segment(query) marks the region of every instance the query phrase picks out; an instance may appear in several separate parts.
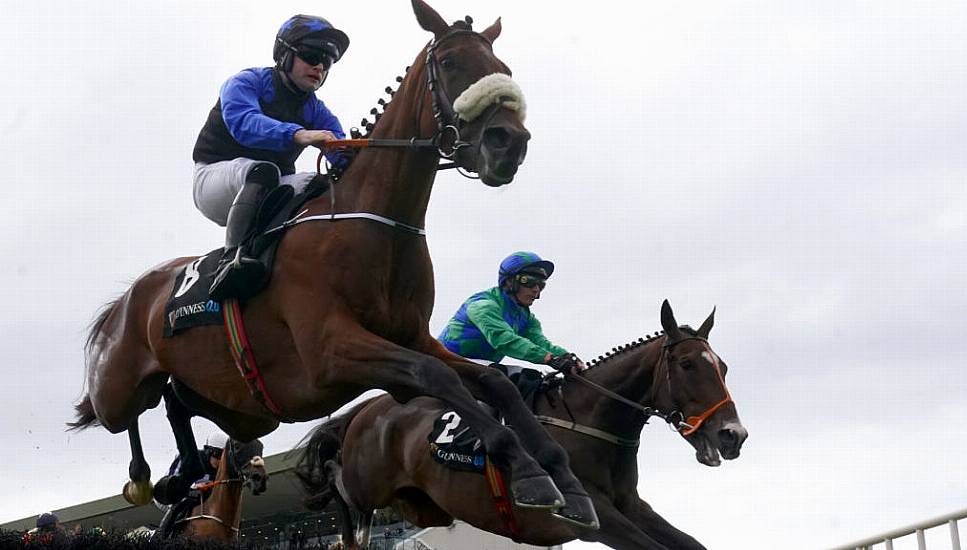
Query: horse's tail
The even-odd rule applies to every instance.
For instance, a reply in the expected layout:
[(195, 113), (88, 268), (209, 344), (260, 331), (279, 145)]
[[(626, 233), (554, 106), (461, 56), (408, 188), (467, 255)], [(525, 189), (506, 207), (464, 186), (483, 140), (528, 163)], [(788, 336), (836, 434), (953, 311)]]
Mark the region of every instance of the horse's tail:
[(79, 431), (98, 424), (97, 418), (89, 395), (85, 394), (81, 401), (75, 405), (75, 421), (66, 423), (69, 430)]
[[(91, 327), (85, 343), (85, 356), (87, 360), (86, 368), (89, 372), (93, 365), (91, 359), (97, 337), (105, 323), (120, 301), (119, 298), (106, 304), (101, 310)], [(66, 423), (70, 430), (80, 430), (99, 424), (89, 394), (85, 393), (80, 402), (75, 405), (75, 421)]]
[(343, 439), (351, 421), (360, 411), (371, 403), (372, 398), (357, 405), (344, 414), (337, 417), (333, 417), (313, 428), (294, 450), (302, 452), (294, 471), (307, 493), (304, 503), (308, 509), (321, 510), (334, 498), (338, 496), (335, 481), (326, 465), (329, 460), (341, 464), (340, 454)]

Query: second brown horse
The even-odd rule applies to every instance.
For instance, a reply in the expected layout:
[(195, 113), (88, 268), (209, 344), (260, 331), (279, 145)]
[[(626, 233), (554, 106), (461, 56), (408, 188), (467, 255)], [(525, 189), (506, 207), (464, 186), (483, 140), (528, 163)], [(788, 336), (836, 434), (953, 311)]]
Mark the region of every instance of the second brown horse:
[[(591, 494), (602, 523), (598, 531), (576, 528), (550, 519), (547, 513), (515, 507), (512, 521), (497, 511), (483, 475), (444, 467), (432, 458), (428, 436), (448, 407), (435, 399), (421, 398), (402, 405), (386, 395), (369, 400), (349, 413), (326, 422), (313, 431), (297, 470), (309, 494), (308, 505), (316, 509), (335, 499), (344, 517), (343, 540), (366, 547), (370, 514), (376, 509), (393, 505), (409, 521), (421, 527), (449, 525), (455, 517), (485, 530), (542, 547), (577, 539), (600, 542), (618, 550), (704, 550), (694, 538), (672, 526), (638, 496), (638, 437), (649, 416), (664, 417), (695, 449), (698, 462), (717, 467), (721, 458), (736, 459), (747, 436), (724, 381), (728, 368), (706, 341), (715, 319), (711, 314), (697, 331), (677, 325), (667, 300), (662, 306), (661, 319), (665, 334), (633, 342), (581, 374), (567, 376), (561, 390), (540, 394), (535, 402), (535, 411), (570, 455), (572, 467)], [(435, 440), (462, 431), (460, 424), (451, 421)]]

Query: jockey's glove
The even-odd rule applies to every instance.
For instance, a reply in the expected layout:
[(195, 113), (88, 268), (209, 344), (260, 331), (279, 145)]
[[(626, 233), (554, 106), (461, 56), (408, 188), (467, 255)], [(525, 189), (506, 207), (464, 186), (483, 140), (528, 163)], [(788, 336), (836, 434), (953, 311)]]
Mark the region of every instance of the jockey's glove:
[(559, 355), (552, 356), (548, 363), (550, 367), (560, 372), (566, 373), (577, 367), (579, 361), (576, 355), (572, 353), (568, 353)]

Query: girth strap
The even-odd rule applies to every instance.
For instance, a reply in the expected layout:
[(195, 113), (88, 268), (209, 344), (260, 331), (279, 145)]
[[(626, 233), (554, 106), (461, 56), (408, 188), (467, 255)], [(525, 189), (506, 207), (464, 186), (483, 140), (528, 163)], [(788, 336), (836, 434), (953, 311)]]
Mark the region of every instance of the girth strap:
[(328, 214), (323, 214), (301, 217), (307, 211), (303, 211), (290, 220), (277, 227), (271, 229), (265, 232), (269, 233), (284, 229), (304, 222), (313, 221), (335, 221), (349, 219), (366, 219), (378, 222), (403, 231), (423, 236), (427, 235), (425, 229), (379, 215), (367, 212), (338, 213)]
[(252, 396), (270, 411), (280, 422), (291, 423), (296, 422), (284, 414), (268, 393), (261, 373), (258, 368), (243, 324), (240, 304), (236, 297), (222, 302), (223, 318), (229, 341), (229, 347), (238, 369), (247, 385)]
[(488, 454), (485, 461), (485, 472), (489, 491), (493, 499), (494, 507), (504, 526), (510, 534), (510, 538), (518, 542), (520, 538), (519, 527), (514, 516), (511, 501), (502, 475), (492, 462)]
[(559, 427), (597, 438), (622, 447), (635, 448), (639, 447), (639, 439), (633, 439), (620, 437), (598, 429), (591, 427), (553, 417), (542, 415), (535, 415), (539, 422), (545, 424)]

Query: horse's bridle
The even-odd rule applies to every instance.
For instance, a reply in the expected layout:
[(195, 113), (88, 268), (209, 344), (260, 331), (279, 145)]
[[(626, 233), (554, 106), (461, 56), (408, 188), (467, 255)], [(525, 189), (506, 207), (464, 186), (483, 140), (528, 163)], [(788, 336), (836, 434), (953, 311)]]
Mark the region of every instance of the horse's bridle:
[[(659, 417), (684, 436), (688, 436), (696, 432), (707, 419), (725, 404), (733, 402), (726, 386), (720, 369), (717, 363), (712, 363), (725, 394), (724, 398), (698, 415), (685, 418), (683, 412), (676, 409), (669, 413), (665, 413), (655, 408), (645, 406), (624, 397), (569, 370), (564, 374), (565, 380), (574, 380), (613, 400), (617, 401), (645, 415), (645, 423), (652, 417)], [(573, 416), (565, 403), (565, 407), (572, 418), (572, 422), (543, 415), (537, 415), (538, 420), (544, 423), (568, 429), (607, 441), (616, 445), (627, 447), (638, 447), (638, 439), (623, 438), (599, 429), (581, 425), (573, 421)], [(706, 339), (699, 336), (690, 336), (667, 342), (663, 345), (658, 365), (665, 364), (666, 377), (670, 395), (671, 389), (669, 351), (681, 342), (688, 340), (700, 340), (711, 355), (711, 350)], [(559, 373), (552, 373), (549, 377), (554, 377)]]
[[(324, 145), (317, 158), (316, 167), (318, 173), (322, 173), (322, 164), (326, 151), (331, 148), (366, 148), (370, 147), (385, 148), (403, 147), (412, 149), (433, 148), (440, 158), (452, 159), (460, 149), (472, 146), (473, 142), (461, 140), (462, 120), (457, 114), (443, 84), (438, 77), (439, 63), (434, 52), (446, 39), (460, 35), (471, 34), (491, 45), (490, 39), (471, 30), (454, 29), (439, 39), (435, 39), (427, 46), (425, 62), (427, 77), (426, 83), (430, 94), (432, 113), (438, 128), (432, 137), (403, 139), (393, 138), (368, 138), (335, 140), (330, 147)], [(408, 233), (426, 236), (426, 229), (368, 212), (336, 213), (334, 186), (336, 180), (332, 179), (330, 183), (334, 189), (330, 193), (330, 214), (303, 216), (309, 210), (304, 210), (282, 224), (264, 232), (266, 234), (285, 229), (302, 222), (319, 220), (368, 219)], [(500, 105), (495, 103), (485, 111), (486, 118), (480, 128), (486, 128), (489, 121), (498, 112)], [(438, 165), (437, 170), (455, 168), (466, 178), (477, 179), (463, 171), (454, 159), (450, 164)], [(422, 115), (424, 96), (421, 92), (416, 114), (417, 120)], [(477, 143), (478, 151), (482, 142), (481, 138)]]
[[(443, 36), (430, 42), (426, 49), (426, 55), (424, 63), (426, 71), (426, 83), (430, 96), (431, 109), (437, 128), (433, 136), (428, 138), (413, 137), (408, 139), (390, 138), (370, 138), (335, 140), (334, 147), (355, 147), (362, 148), (373, 147), (384, 148), (403, 147), (412, 149), (429, 148), (435, 149), (439, 157), (450, 160), (461, 149), (472, 146), (472, 142), (461, 139), (461, 130), (463, 122), (454, 109), (453, 104), (439, 76), (439, 62), (435, 54), (440, 45), (450, 38), (463, 35), (472, 35), (491, 45), (491, 41), (479, 33), (463, 29), (454, 29)], [(499, 103), (490, 107), (485, 121), (482, 127), (486, 127), (486, 122), (493, 117), (500, 107)], [(418, 119), (423, 111), (423, 94), (420, 94), (416, 115)], [(319, 153), (317, 160), (317, 172), (321, 172), (321, 164), (326, 150)], [(438, 169), (461, 168), (454, 162), (439, 166)], [(465, 174), (461, 171), (465, 177), (473, 177)]]
[[(682, 436), (689, 436), (699, 429), (704, 422), (713, 414), (723, 406), (733, 402), (723, 376), (717, 360), (712, 363), (724, 393), (724, 398), (704, 411), (704, 412), (696, 416), (690, 416), (684, 420), (684, 424), (690, 427), (680, 429)], [(701, 341), (706, 351), (713, 357), (716, 357), (705, 338), (698, 336), (690, 336), (670, 342), (666, 342), (663, 346), (662, 353), (667, 355), (666, 352), (679, 343), (688, 340), (697, 340)], [(671, 393), (670, 369), (666, 359), (666, 375), (669, 387), (669, 393)]]
[[(453, 102), (450, 98), (438, 76), (439, 64), (435, 54), (437, 49), (443, 42), (452, 37), (470, 34), (484, 41), (492, 46), (489, 40), (481, 34), (468, 30), (457, 29), (449, 32), (438, 40), (434, 39), (427, 47), (426, 52), (425, 64), (427, 76), (427, 84), (431, 98), (431, 108), (434, 119), (437, 124), (437, 132), (431, 140), (436, 142), (437, 151), (442, 158), (451, 159), (460, 148), (471, 146), (471, 142), (461, 140), (460, 130), (462, 123), (453, 106)], [(453, 141), (449, 145), (445, 142), (448, 132), (452, 134)], [(422, 109), (422, 94), (421, 102), (417, 112), (418, 117)]]

